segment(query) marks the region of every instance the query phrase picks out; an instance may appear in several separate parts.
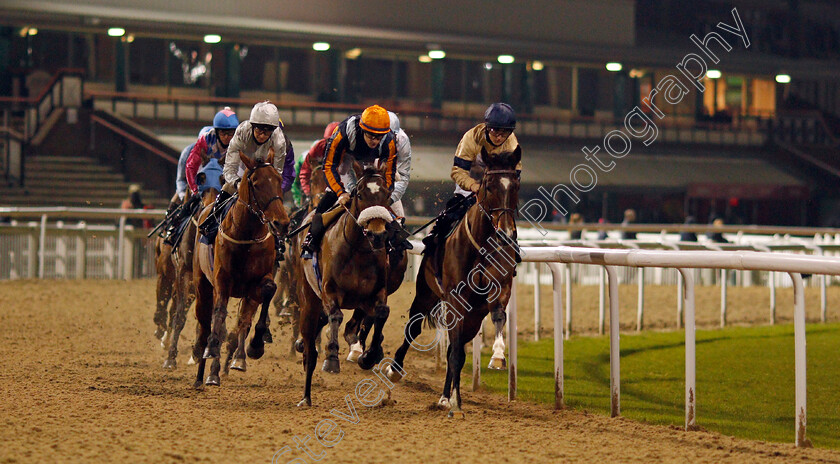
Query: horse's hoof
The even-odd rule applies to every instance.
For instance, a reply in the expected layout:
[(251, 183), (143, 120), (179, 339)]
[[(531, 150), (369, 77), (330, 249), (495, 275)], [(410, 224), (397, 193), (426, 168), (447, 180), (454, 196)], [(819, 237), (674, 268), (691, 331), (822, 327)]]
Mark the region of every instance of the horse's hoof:
[(323, 363), (322, 370), (329, 373), (338, 374), (340, 371), (340, 366), (339, 362), (337, 358), (326, 358)]
[(205, 381), (206, 386), (207, 385), (216, 386), (220, 386), (220, 377), (217, 375), (212, 374), (208, 375)]
[(244, 372), (247, 370), (246, 361), (244, 358), (234, 358), (230, 364), (230, 368), (236, 370)]
[(436, 406), (440, 409), (449, 409), (450, 407), (450, 402), (448, 398), (442, 396), (438, 401)]
[(506, 365), (506, 359), (502, 357), (503, 358), (491, 358), (490, 363), (489, 361), (488, 367), (489, 369), (498, 370), (505, 370), (507, 366)]
[(359, 357), (358, 362), (360, 368), (364, 370), (368, 370), (374, 367), (377, 363), (383, 359), (383, 353), (381, 349), (379, 350), (367, 350)]
[(312, 404), (311, 399), (310, 397), (305, 397), (299, 402), (297, 404), (298, 407), (311, 407)]
[(357, 342), (350, 346), (350, 352), (349, 352), (346, 360), (349, 362), (357, 362), (358, 359), (363, 353), (360, 342)]
[(304, 349), (303, 340), (299, 339), (294, 342), (294, 349), (299, 353), (303, 353)]
[(165, 333), (165, 332), (163, 329), (159, 328), (157, 328), (154, 335), (156, 339), (162, 340)]
[(198, 391), (203, 391), (205, 387), (201, 380), (196, 380), (194, 383), (193, 388)]
[(450, 410), (448, 414), (448, 418), (453, 419), (451, 418), (460, 419), (465, 419), (465, 415), (463, 411), (454, 411)]
[(390, 365), (386, 365), (385, 372), (386, 378), (392, 382), (397, 383), (401, 380), (403, 376), (397, 371), (393, 369), (392, 369)]
[(268, 344), (273, 343), (273, 338), (270, 331), (268, 330), (267, 329), (264, 333), (262, 338), (264, 343)]
[(192, 356), (192, 353), (187, 363), (187, 365), (189, 365), (191, 366), (196, 364), (196, 360), (193, 354)]
[(263, 356), (265, 351), (263, 343), (256, 342), (253, 339), (246, 349), (246, 355), (252, 359), (258, 359)]
[(173, 370), (176, 368), (176, 364), (177, 364), (175, 359), (166, 359), (163, 364), (163, 368), (166, 369)]

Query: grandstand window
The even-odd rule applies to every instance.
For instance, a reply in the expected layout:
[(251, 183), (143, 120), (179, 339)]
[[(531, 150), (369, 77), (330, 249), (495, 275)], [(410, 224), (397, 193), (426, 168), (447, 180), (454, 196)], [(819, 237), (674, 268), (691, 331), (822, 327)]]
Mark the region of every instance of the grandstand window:
[(137, 37), (128, 47), (128, 51), (129, 63), (128, 67), (129, 73), (129, 82), (133, 84), (159, 86), (165, 85), (165, 64), (170, 54), (167, 41), (162, 39), (144, 38)]
[(278, 76), (278, 68), (274, 51), (271, 47), (259, 46), (254, 46), (244, 47), (240, 46), (238, 50), (228, 54), (224, 59), (241, 59), (240, 78), (240, 82), (241, 90), (245, 91), (252, 90), (265, 90), (276, 91), (283, 87), (278, 88), (278, 83), (283, 84), (281, 77), (287, 76)]
[(181, 40), (175, 41), (167, 41), (169, 56), (169, 70), (168, 81), (170, 85), (178, 87), (207, 87), (209, 83), (209, 73), (212, 62), (213, 55), (210, 51), (210, 47), (202, 42)]

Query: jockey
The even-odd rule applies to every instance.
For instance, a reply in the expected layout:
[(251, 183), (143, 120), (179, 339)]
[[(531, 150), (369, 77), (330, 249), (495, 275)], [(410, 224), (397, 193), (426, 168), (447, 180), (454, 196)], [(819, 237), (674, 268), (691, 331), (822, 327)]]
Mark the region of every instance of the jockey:
[(337, 202), (344, 206), (350, 201), (350, 196), (341, 180), (339, 168), (344, 162), (349, 162), (345, 155), (351, 156), (357, 161), (364, 163), (373, 163), (377, 158), (388, 166), (385, 178), (387, 187), (393, 192), (397, 163), (397, 150), (395, 137), (390, 128), (390, 121), (387, 111), (378, 104), (365, 109), (361, 115), (352, 115), (340, 123), (327, 142), (324, 163), (324, 169), (328, 184), (328, 190), (317, 206), (309, 231), (302, 245), (302, 258), (311, 259), (315, 250), (319, 249), (321, 240), (325, 231), (322, 215)]
[[(282, 176), (282, 188), (284, 192), (290, 189), (294, 176), (294, 155), (291, 143), (284, 134), (276, 106), (269, 101), (265, 101), (256, 104), (252, 109), (249, 120), (243, 122), (238, 125), (227, 149), (223, 170), (225, 183), (213, 207), (213, 213), (201, 224), (202, 233), (212, 243), (215, 239), (221, 217), (221, 211), (227, 201), (237, 190), (244, 168), (239, 157), (240, 152), (250, 159), (267, 158), (271, 147), (274, 149), (274, 167)], [(279, 237), (275, 236), (276, 256), (277, 261), (282, 259), (283, 244)]]
[(296, 198), (296, 203), (300, 206), (305, 203), (305, 199), (311, 197), (310, 182), (311, 175), (314, 168), (323, 164), (327, 142), (330, 137), (339, 123), (337, 122), (331, 122), (325, 129), (323, 138), (315, 142), (296, 164), (297, 177), (293, 189), (293, 193), (295, 189), (295, 185), (297, 185), (298, 191)]
[[(486, 166), (480, 156), (483, 147), (490, 154), (514, 151), (519, 143), (513, 132), (516, 125), (515, 113), (511, 106), (505, 103), (494, 103), (485, 110), (485, 122), (477, 125), (465, 133), (456, 150), (453, 166), (451, 170), (451, 177), (456, 183), (455, 196), (447, 202), (445, 210), (439, 215), (431, 232), (423, 241), (425, 246), (424, 254), (430, 254), (442, 244), (454, 224), (462, 218), (475, 201), (475, 194), (479, 189), (481, 183), (471, 177), (470, 172), (474, 164), (482, 169)], [(517, 175), (521, 170), (521, 162), (516, 167)]]

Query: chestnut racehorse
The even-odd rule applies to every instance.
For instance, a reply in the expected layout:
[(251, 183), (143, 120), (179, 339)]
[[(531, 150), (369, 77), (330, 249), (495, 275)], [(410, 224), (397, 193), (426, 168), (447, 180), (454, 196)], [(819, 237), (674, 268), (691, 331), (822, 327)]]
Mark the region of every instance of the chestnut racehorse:
[[(394, 219), (387, 209), (390, 193), (385, 180), (387, 165), (366, 168), (354, 162), (353, 167), (357, 180), (357, 188), (347, 211), (326, 230), (320, 249), (312, 260), (299, 260), (295, 272), (305, 276), (306, 283), (299, 285), (298, 297), (301, 309), (300, 330), (302, 338), (298, 345), (302, 351), (306, 377), (303, 399), (297, 404), (311, 406), (311, 387), (312, 377), (317, 361), (316, 338), (323, 327), (329, 323), (327, 353), (322, 370), (332, 373), (340, 372), (338, 354), (338, 331), (343, 318), (342, 309), (360, 309), (374, 318), (374, 336), (371, 346), (358, 359), (359, 367), (369, 369), (382, 359), (382, 330), (391, 310), (387, 305), (388, 283), (393, 279), (402, 280), (405, 266), (401, 266), (402, 272), (395, 276), (386, 248), (386, 224)], [(296, 240), (293, 249), (298, 254), (301, 240)], [(400, 260), (405, 260), (405, 252), (401, 252)], [(315, 272), (316, 263), (321, 272)]]
[[(196, 288), (196, 314), (199, 324), (194, 354), (202, 353), (194, 386), (200, 388), (207, 358), (213, 359), (205, 384), (219, 386), (220, 346), (226, 335), (227, 306), (230, 297), (242, 298), (237, 327), (232, 337), (228, 339), (228, 357), (232, 359), (229, 368), (245, 371), (246, 367), (244, 346), (256, 308), (261, 302), (262, 308), (247, 353), (252, 359), (259, 359), (264, 352), (263, 336), (268, 330), (267, 323), (268, 307), (276, 289), (273, 279), (275, 254), (273, 234), (284, 234), (290, 222), (282, 202), (282, 177), (273, 165), (275, 155), (272, 148), (266, 160), (251, 160), (240, 151), (240, 158), (246, 169), (238, 188), (238, 197), (220, 224), (213, 249), (214, 257), (211, 265), (209, 245), (199, 240), (194, 258), (194, 280)], [(210, 212), (209, 206), (199, 216), (203, 221)]]
[(476, 336), (486, 315), (490, 313), (496, 329), (496, 343), (491, 364), (503, 365), (504, 356), (503, 331), (506, 320), (505, 309), (509, 300), (517, 253), (515, 217), (518, 199), (519, 179), (516, 167), (522, 157), (519, 146), (512, 152), (489, 155), (483, 149), (481, 156), (487, 166), (473, 205), (442, 246), (431, 256), (424, 254), (417, 279), (415, 297), (410, 308), (409, 320), (405, 329), (406, 339), (395, 355), (393, 369), (389, 366), (384, 370), (391, 381), (399, 381), (404, 374), (402, 367), (408, 348), (429, 349), (413, 344), (422, 330), (422, 318), (432, 327), (442, 327), (448, 334), (447, 372), (443, 392), (438, 404), (450, 408), (449, 416), (461, 416), (460, 378), (466, 355), (463, 347)]

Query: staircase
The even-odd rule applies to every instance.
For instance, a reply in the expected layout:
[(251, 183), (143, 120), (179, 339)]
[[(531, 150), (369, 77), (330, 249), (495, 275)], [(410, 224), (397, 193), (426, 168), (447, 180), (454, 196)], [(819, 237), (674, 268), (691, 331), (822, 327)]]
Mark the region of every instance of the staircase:
[[(0, 206), (63, 206), (78, 207), (119, 208), (123, 199), (128, 197), (129, 184), (121, 174), (89, 157), (53, 156), (36, 155), (27, 157), (23, 187), (17, 186), (0, 185)], [(159, 208), (166, 208), (169, 199), (160, 197), (155, 191), (141, 189), (141, 197), (144, 204)]]

